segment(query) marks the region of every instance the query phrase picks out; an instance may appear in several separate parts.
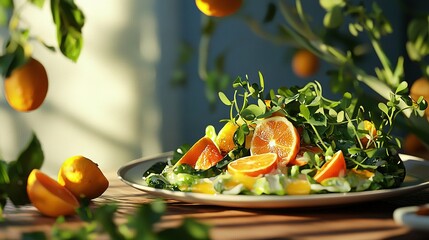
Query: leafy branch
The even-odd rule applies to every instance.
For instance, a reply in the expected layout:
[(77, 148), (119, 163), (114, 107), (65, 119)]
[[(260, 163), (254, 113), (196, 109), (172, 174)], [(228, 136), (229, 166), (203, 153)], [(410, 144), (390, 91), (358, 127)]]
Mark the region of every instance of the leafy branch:
[[(41, 9), (45, 6), (45, 0), (26, 0), (19, 6), (15, 6), (13, 0), (0, 1), (0, 26), (8, 27), (9, 37), (5, 50), (0, 57), (0, 73), (6, 77), (10, 75), (12, 70), (20, 66), (25, 63), (32, 53), (32, 47), (30, 43), (33, 39), (52, 51), (56, 51), (56, 47), (46, 44), (42, 37), (31, 35), (31, 28), (22, 13), (23, 9), (28, 6), (34, 6)], [(58, 48), (64, 56), (76, 63), (80, 55), (83, 45), (82, 29), (84, 25), (85, 19), (84, 14), (74, 2), (74, 0), (51, 0), (50, 3), (52, 17), (56, 28)]]

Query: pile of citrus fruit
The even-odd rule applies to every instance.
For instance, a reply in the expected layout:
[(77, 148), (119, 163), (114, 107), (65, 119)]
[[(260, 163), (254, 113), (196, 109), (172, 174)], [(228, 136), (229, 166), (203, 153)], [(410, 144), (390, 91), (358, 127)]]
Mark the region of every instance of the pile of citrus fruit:
[(56, 181), (38, 169), (34, 169), (29, 175), (27, 183), (27, 193), (31, 202), (42, 214), (53, 217), (65, 215), (73, 215), (80, 204), (79, 199), (93, 199), (100, 196), (108, 187), (109, 183), (97, 164), (85, 157), (79, 155), (71, 157), (64, 162), (61, 167), (58, 174), (58, 180)]

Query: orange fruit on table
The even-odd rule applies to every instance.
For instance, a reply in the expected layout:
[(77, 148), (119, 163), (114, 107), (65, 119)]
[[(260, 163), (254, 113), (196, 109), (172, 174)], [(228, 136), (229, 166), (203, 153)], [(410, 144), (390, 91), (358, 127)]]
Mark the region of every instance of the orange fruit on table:
[[(179, 160), (175, 165), (176, 166), (183, 164), (187, 164), (194, 168), (197, 166), (197, 161), (201, 161), (198, 163), (198, 167), (207, 167), (208, 163), (215, 164), (222, 159), (222, 157), (216, 145), (210, 137), (204, 136), (195, 143)], [(208, 155), (206, 156), (200, 157), (204, 151), (204, 155)], [(209, 155), (211, 155), (215, 158), (208, 158)], [(215, 153), (215, 149), (218, 151), (219, 155)], [(221, 157), (219, 160), (219, 156)]]
[(37, 59), (30, 58), (25, 64), (13, 70), (10, 76), (7, 77), (4, 81), (4, 90), (6, 99), (10, 106), (16, 110), (24, 112), (37, 109), (43, 102), (47, 94), (48, 86), (48, 77), (44, 67)]
[(341, 177), (345, 175), (346, 173), (346, 164), (344, 156), (341, 150), (338, 150), (332, 157), (329, 161), (325, 162), (321, 169), (318, 170), (316, 174), (313, 178), (319, 183), (328, 178), (337, 177)]
[(220, 150), (222, 154), (225, 154), (229, 152), (235, 148), (235, 144), (233, 138), (235, 133), (239, 126), (233, 122), (232, 121), (228, 121), (222, 128), (219, 132), (216, 138), (216, 143)]
[(291, 160), (295, 158), (300, 148), (300, 138), (299, 134), (297, 130), (291, 122), (284, 117), (279, 116), (275, 116), (270, 118), (264, 119), (259, 123), (255, 127), (251, 143), (250, 149), (251, 155), (256, 155), (269, 152), (276, 153), (279, 157), (281, 165), (287, 165)]
[(203, 13), (208, 16), (217, 17), (225, 17), (233, 14), (239, 10), (242, 4), (242, 0), (195, 0), (196, 5), (199, 10)]
[(254, 155), (240, 158), (234, 161), (229, 163), (227, 168), (229, 173), (232, 175), (240, 174), (252, 177), (256, 177), (262, 174), (266, 174), (272, 171), (277, 168), (278, 158), (277, 154), (273, 153), (263, 153), (265, 154)]
[(79, 207), (79, 203), (77, 199), (68, 189), (61, 185), (53, 179), (39, 170), (33, 169), (28, 178), (27, 185), (27, 193), (32, 204), (43, 214), (48, 216), (55, 217), (74, 214), (77, 207)]
[[(423, 77), (422, 77), (418, 79), (411, 85), (410, 91), (410, 95), (416, 102), (420, 96), (424, 96), (422, 97), (427, 101), (429, 101), (429, 81), (427, 78)], [(429, 116), (429, 108), (426, 108), (425, 113), (426, 116)]]
[(58, 175), (58, 182), (63, 186), (70, 190), (77, 198), (82, 198), (93, 199), (102, 195), (108, 187), (109, 183), (107, 179), (99, 168), (98, 165), (91, 160), (83, 156), (78, 155), (69, 158), (64, 162), (60, 168)]
[(319, 69), (320, 65), (320, 61), (318, 57), (311, 52), (305, 49), (300, 49), (293, 55), (292, 62), (292, 69), (295, 74), (300, 77), (308, 77), (314, 75)]

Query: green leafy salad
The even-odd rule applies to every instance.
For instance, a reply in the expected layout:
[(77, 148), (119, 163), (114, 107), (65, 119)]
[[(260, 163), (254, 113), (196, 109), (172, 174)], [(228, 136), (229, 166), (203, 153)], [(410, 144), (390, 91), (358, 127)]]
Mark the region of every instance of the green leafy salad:
[(353, 192), (400, 187), (407, 172), (398, 154), (401, 147), (401, 141), (392, 134), (398, 116), (414, 114), (422, 116), (427, 104), (422, 97), (417, 100), (410, 99), (406, 82), (402, 82), (395, 91), (390, 93), (390, 101), (373, 104), (374, 108), (370, 111), (359, 105), (358, 100), (349, 93), (345, 93), (339, 101), (330, 100), (323, 96), (321, 86), (317, 81), (311, 82), (302, 87), (285, 87), (265, 92), (263, 76), (259, 73), (259, 84), (250, 83), (248, 79), (237, 78), (233, 83), (234, 93), (229, 99), (223, 92), (219, 93), (220, 101), (230, 108), (230, 117), (221, 120), (225, 125), (217, 132), (212, 125), (207, 126), (205, 135), (191, 146), (183, 145), (175, 151), (172, 158), (154, 165), (143, 174), (144, 181), (147, 186), (175, 191), (193, 192), (210, 194), (249, 195), (297, 195), (339, 192)]

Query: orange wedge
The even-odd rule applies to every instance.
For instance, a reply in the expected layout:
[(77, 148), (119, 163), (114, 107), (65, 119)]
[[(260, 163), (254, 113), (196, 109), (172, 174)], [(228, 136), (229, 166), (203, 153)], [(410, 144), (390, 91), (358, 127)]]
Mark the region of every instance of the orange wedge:
[(43, 214), (48, 216), (55, 217), (74, 214), (77, 207), (79, 207), (79, 203), (75, 196), (66, 188), (42, 172), (36, 169), (34, 169), (30, 174), (28, 178), (27, 185), (27, 193), (32, 204)]
[(341, 150), (338, 150), (332, 157), (328, 162), (324, 163), (324, 164), (321, 169), (317, 171), (316, 175), (313, 177), (316, 181), (320, 183), (321, 182), (325, 179), (335, 177), (341, 177), (345, 175), (346, 173), (346, 164), (344, 156)]
[[(216, 145), (210, 137), (204, 136), (195, 143), (194, 144), (182, 157), (175, 165), (176, 166), (180, 165), (181, 164), (187, 164), (195, 168), (197, 162), (204, 151), (206, 151), (207, 156), (208, 155), (215, 155), (213, 154), (212, 153), (213, 149), (217, 149)], [(200, 160), (199, 166), (197, 167), (201, 167), (206, 166), (205, 161), (214, 163), (215, 164), (217, 163), (215, 159), (204, 159), (204, 157), (203, 156)], [(207, 146), (210, 149), (206, 150)], [(219, 153), (220, 154), (220, 150), (217, 150)], [(220, 161), (220, 159), (217, 160)]]
[(208, 144), (198, 158), (195, 164), (194, 168), (196, 169), (200, 169), (205, 170), (217, 164), (223, 157), (220, 152), (216, 145), (212, 144)]
[(228, 164), (228, 172), (232, 175), (241, 174), (249, 176), (254, 177), (258, 176), (262, 174), (266, 174), (277, 168), (277, 164), (278, 158), (277, 154), (273, 153), (264, 153), (264, 154), (248, 156), (246, 157), (240, 158)]
[(263, 120), (257, 124), (253, 134), (253, 136), (250, 148), (251, 155), (256, 155), (270, 152), (275, 153), (279, 156), (281, 165), (287, 165), (291, 160), (295, 158), (300, 148), (300, 137), (298, 132), (291, 122), (284, 117), (280, 116), (276, 116), (269, 118)]

